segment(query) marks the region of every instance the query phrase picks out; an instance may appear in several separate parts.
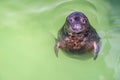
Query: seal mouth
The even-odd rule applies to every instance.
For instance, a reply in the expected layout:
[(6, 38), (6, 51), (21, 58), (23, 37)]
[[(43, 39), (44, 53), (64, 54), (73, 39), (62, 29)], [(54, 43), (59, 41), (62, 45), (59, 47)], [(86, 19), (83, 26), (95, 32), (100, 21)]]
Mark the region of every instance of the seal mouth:
[(76, 31), (82, 30), (82, 26), (80, 24), (76, 24), (71, 28)]
[(69, 30), (75, 33), (78, 33), (84, 30), (83, 26), (79, 24), (76, 24), (73, 26), (68, 27), (71, 29)]

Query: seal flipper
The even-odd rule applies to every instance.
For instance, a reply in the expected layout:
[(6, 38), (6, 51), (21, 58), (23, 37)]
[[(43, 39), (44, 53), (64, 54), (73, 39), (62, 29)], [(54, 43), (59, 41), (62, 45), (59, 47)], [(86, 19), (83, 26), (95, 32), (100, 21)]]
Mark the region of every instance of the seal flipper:
[(57, 57), (58, 57), (58, 53), (60, 46), (60, 42), (58, 40), (55, 45), (54, 49), (56, 56)]
[(95, 40), (93, 43), (94, 49), (94, 58), (92, 59), (96, 60), (97, 57), (100, 50), (100, 43), (98, 41), (98, 44)]

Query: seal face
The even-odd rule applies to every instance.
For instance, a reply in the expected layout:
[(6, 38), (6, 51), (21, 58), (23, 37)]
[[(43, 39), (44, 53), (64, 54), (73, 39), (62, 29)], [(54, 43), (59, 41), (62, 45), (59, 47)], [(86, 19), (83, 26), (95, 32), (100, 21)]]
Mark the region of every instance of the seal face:
[(86, 25), (87, 27), (87, 21), (88, 21), (86, 16), (84, 14), (77, 12), (75, 12), (71, 14), (66, 18), (66, 25), (68, 26), (68, 30), (72, 32), (78, 33), (84, 30), (85, 28)]
[(100, 43), (99, 45), (100, 39), (100, 38), (96, 31), (90, 24), (87, 17), (81, 12), (74, 12), (69, 15), (67, 17), (63, 27), (59, 30), (58, 34), (58, 38), (55, 46), (55, 50), (56, 56), (58, 56), (58, 52), (59, 48), (60, 48), (65, 51), (68, 52), (82, 52), (80, 51), (87, 52), (93, 50), (94, 52), (94, 59), (96, 59), (98, 55), (100, 48)]

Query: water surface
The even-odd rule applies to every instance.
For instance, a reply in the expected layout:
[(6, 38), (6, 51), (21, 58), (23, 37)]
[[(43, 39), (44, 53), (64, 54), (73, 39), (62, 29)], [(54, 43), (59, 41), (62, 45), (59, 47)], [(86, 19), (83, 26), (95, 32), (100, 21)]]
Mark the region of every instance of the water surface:
[[(119, 5), (116, 5), (115, 1), (113, 2), (112, 0), (107, 2), (106, 0), (50, 0), (52, 1), (44, 0), (9, 0), (11, 1), (5, 0), (1, 0), (0, 3), (0, 11), (1, 9), (0, 16), (0, 80), (118, 80), (120, 79), (119, 74), (120, 76), (120, 57), (119, 53), (120, 51), (119, 44), (119, 40), (120, 26)], [(89, 57), (89, 55), (81, 56), (78, 58), (72, 58), (65, 55), (63, 51), (60, 50), (58, 59), (56, 57), (54, 51), (55, 40), (53, 40), (57, 37), (57, 33), (60, 28), (61, 28), (65, 21), (66, 16), (72, 12), (75, 11), (80, 11), (82, 12), (88, 17), (91, 24), (97, 31), (99, 34), (101, 38), (102, 43), (101, 50), (99, 56), (95, 62), (92, 57)], [(82, 58), (87, 58), (85, 59), (80, 59)]]

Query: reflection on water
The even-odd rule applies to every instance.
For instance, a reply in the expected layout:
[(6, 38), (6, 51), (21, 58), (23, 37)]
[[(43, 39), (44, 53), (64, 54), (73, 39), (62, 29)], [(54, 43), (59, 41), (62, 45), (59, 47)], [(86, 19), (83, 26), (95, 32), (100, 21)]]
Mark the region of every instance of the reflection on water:
[[(90, 79), (95, 80), (114, 80), (112, 79), (118, 80), (120, 79), (119, 74), (120, 76), (120, 56), (119, 51), (120, 53), (119, 42), (120, 26), (119, 5), (116, 0), (110, 0), (110, 2), (106, 2), (105, 0), (63, 0), (65, 1), (57, 0), (23, 0), (25, 1), (17, 0), (1, 0), (0, 3), (0, 11), (1, 9), (0, 16), (0, 60), (0, 80), (36, 80), (49, 80), (47, 79), (54, 80), (86, 80)], [(92, 57), (88, 57), (92, 55), (90, 55), (78, 57), (82, 59), (73, 59), (63, 54), (65, 53), (61, 51), (59, 52), (59, 56), (58, 60), (55, 56), (53, 48), (55, 43), (54, 39), (57, 35), (57, 31), (61, 28), (64, 22), (67, 15), (74, 11), (80, 11), (82, 12), (88, 17), (91, 24), (97, 31), (100, 35), (102, 43), (102, 45), (100, 53), (96, 61), (94, 61)]]
[(119, 0), (111, 0), (111, 2), (110, 2), (112, 6), (110, 14), (110, 25), (111, 29), (109, 30), (108, 35), (109, 36), (108, 41), (110, 48), (109, 52), (106, 56), (105, 59), (106, 63), (110, 68), (114, 69), (114, 75), (113, 76), (115, 80), (119, 80), (120, 78), (119, 74), (120, 76), (120, 53), (119, 55), (120, 49), (119, 44), (120, 40), (119, 42), (120, 38), (120, 35), (119, 37), (120, 33), (120, 14), (119, 16), (120, 12), (119, 8), (120, 8), (119, 4)]

